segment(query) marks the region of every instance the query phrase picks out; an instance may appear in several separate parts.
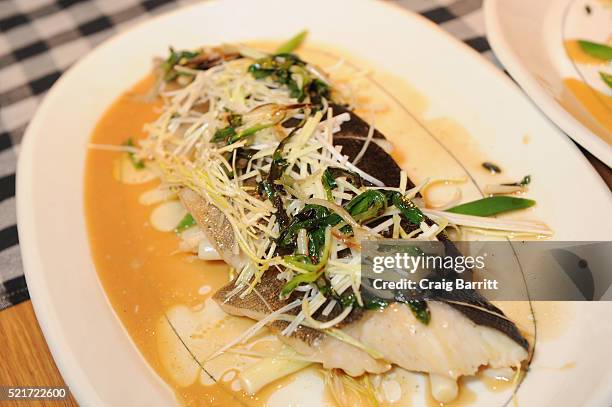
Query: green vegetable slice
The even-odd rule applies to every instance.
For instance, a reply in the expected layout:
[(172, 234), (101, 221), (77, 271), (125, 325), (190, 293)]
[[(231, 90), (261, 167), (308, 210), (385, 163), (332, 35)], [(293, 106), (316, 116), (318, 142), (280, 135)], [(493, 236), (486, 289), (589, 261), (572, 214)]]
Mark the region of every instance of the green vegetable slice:
[[(145, 164), (143, 160), (137, 160), (134, 153), (130, 152), (129, 151), (128, 155), (132, 164), (133, 165), (135, 169), (140, 170), (145, 168)], [(130, 147), (135, 147), (135, 145), (132, 139), (130, 138), (123, 144)]]
[(216, 131), (211, 140), (211, 142), (214, 142), (227, 141), (236, 136), (236, 132), (233, 126), (228, 126), (227, 127), (219, 129)]
[(453, 213), (484, 217), (496, 215), (502, 213), (531, 207), (537, 203), (533, 200), (507, 196), (495, 196), (493, 197), (489, 197), (459, 205), (449, 209), (446, 211)]
[(179, 233), (191, 227), (196, 225), (196, 221), (190, 213), (186, 214), (176, 227), (175, 230), (176, 233)]
[(612, 59), (612, 47), (605, 44), (593, 42), (585, 40), (578, 40), (578, 44), (584, 52), (593, 57), (602, 60), (607, 61)]
[(379, 216), (382, 215), (387, 207), (387, 198), (383, 192), (375, 190), (369, 190), (362, 193), (355, 197), (346, 205), (346, 209), (357, 222), (361, 223)]
[(325, 169), (325, 170), (322, 176), (322, 183), (326, 193), (327, 200), (332, 201), (333, 197), (332, 192), (333, 188), (334, 190), (337, 186), (337, 184), (334, 177), (330, 171), (329, 169)]
[(417, 320), (426, 325), (428, 325), (430, 321), (431, 317), (429, 309), (426, 301), (420, 300), (410, 300), (405, 303), (410, 309), (414, 315)]
[(274, 82), (287, 86), (290, 91), (290, 96), (302, 103), (308, 96), (310, 104), (316, 106), (320, 105), (323, 98), (330, 99), (331, 91), (328, 85), (314, 76), (306, 69), (306, 63), (300, 59), (297, 55), (289, 53), (282, 53), (259, 59), (249, 66), (248, 72), (252, 74), (255, 79), (261, 79), (269, 77)]
[(327, 208), (317, 205), (306, 205), (298, 214), (294, 216), (285, 229), (283, 229), (277, 241), (279, 247), (291, 249), (295, 248), (295, 240), (299, 229), (305, 229), (309, 231), (336, 225), (341, 220), (339, 215), (330, 220), (330, 213)]
[(305, 273), (298, 274), (289, 281), (282, 289), (280, 294), (281, 298), (286, 298), (295, 288), (304, 283), (313, 283), (321, 276), (325, 269), (329, 256), (331, 248), (331, 228), (327, 227), (324, 231), (324, 247), (318, 263), (313, 263), (309, 256), (303, 255), (290, 255), (284, 257), (284, 261), (296, 267), (305, 271)]
[(274, 125), (270, 123), (266, 123), (264, 124), (257, 124), (253, 126), (243, 130), (239, 133), (234, 135), (229, 139), (228, 144), (232, 144), (242, 139), (250, 136), (253, 135), (259, 131), (270, 127)]
[(392, 198), (392, 202), (395, 207), (400, 210), (401, 214), (409, 221), (413, 224), (418, 226), (421, 222), (425, 220), (425, 216), (417, 206), (410, 200), (398, 192), (394, 193)]
[(301, 45), (305, 39), (308, 33), (308, 30), (303, 30), (277, 48), (276, 53), (277, 54), (291, 53)]
[(319, 271), (315, 271), (299, 274), (292, 278), (282, 289), (280, 294), (281, 298), (285, 298), (289, 296), (293, 291), (297, 287), (302, 284), (315, 282), (322, 274), (324, 272), (324, 268)]
[(612, 75), (600, 71), (599, 74), (602, 79), (608, 86), (608, 87), (612, 88)]
[(186, 51), (186, 50), (181, 51), (177, 51), (170, 47), (170, 54), (163, 64), (162, 67), (164, 71), (164, 81), (168, 82), (174, 80), (180, 74), (174, 70), (175, 65), (180, 64), (184, 60), (189, 60), (194, 58), (199, 55), (199, 52)]

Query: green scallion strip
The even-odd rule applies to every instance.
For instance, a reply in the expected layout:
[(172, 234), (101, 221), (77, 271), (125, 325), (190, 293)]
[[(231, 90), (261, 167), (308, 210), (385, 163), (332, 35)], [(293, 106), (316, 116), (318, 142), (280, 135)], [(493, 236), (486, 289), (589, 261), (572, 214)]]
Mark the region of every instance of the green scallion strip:
[(346, 205), (346, 209), (357, 222), (361, 223), (381, 215), (383, 214), (387, 206), (387, 200), (385, 195), (383, 192), (375, 190), (369, 190), (356, 196)]
[(582, 50), (589, 55), (595, 58), (606, 61), (612, 60), (612, 47), (605, 44), (593, 42), (585, 40), (578, 40), (578, 43)]
[(313, 271), (297, 275), (290, 280), (282, 289), (280, 294), (281, 298), (285, 298), (289, 296), (293, 291), (297, 287), (302, 284), (311, 283), (315, 282), (322, 274), (325, 271), (322, 269), (318, 271)]
[[(143, 160), (140, 160), (136, 159), (135, 154), (129, 151), (128, 155), (135, 169), (140, 170), (145, 168), (145, 164)], [(132, 139), (130, 138), (123, 144), (130, 147), (135, 147), (135, 145)]]
[(305, 30), (299, 33), (277, 48), (276, 54), (283, 54), (292, 52), (300, 46), (306, 37), (309, 31)]
[(325, 169), (322, 176), (322, 183), (326, 193), (327, 200), (332, 201), (333, 197), (332, 190), (336, 188), (337, 184), (334, 177), (330, 171), (329, 169)]
[(404, 196), (398, 193), (394, 193), (392, 197), (392, 202), (395, 207), (400, 210), (401, 214), (411, 223), (418, 226), (421, 222), (425, 220), (425, 216), (417, 206), (410, 200)]
[(537, 203), (533, 200), (507, 196), (493, 196), (470, 202), (456, 206), (447, 210), (447, 212), (476, 216), (480, 216), (484, 217), (496, 215), (502, 213), (531, 207)]
[(608, 86), (608, 87), (612, 88), (612, 75), (600, 71), (599, 74), (602, 79)]
[(250, 136), (253, 135), (259, 131), (270, 127), (274, 125), (271, 123), (266, 123), (264, 124), (257, 124), (244, 130), (243, 130), (237, 134), (234, 134), (230, 139), (228, 143), (232, 144), (242, 139)]
[(325, 243), (324, 248), (318, 263), (313, 264), (308, 256), (302, 255), (290, 255), (284, 257), (284, 261), (296, 267), (306, 271), (293, 277), (282, 289), (280, 295), (281, 298), (285, 298), (291, 294), (295, 288), (304, 283), (313, 283), (319, 278), (324, 271), (329, 257), (331, 246), (331, 227), (325, 227)]
[(176, 227), (175, 230), (176, 233), (179, 233), (191, 227), (196, 225), (196, 221), (190, 213), (186, 214)]
[(234, 128), (231, 126), (227, 126), (227, 127), (219, 129), (216, 131), (211, 140), (211, 142), (215, 142), (226, 141), (236, 136), (236, 132)]

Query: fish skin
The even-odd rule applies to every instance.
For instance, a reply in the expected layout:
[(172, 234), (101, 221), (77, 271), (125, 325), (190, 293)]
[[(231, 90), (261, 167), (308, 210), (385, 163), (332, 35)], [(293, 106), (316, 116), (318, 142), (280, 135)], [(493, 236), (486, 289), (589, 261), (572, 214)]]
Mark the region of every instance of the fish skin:
[[(251, 292), (243, 296), (235, 295), (228, 300), (228, 295), (235, 287), (233, 282), (226, 285), (214, 294), (213, 299), (218, 302), (221, 307), (230, 311), (231, 314), (236, 314), (240, 309), (252, 311), (256, 313), (268, 314), (289, 304), (300, 296), (299, 292), (295, 292), (286, 299), (280, 299), (279, 294), (286, 282), (277, 278), (277, 274), (273, 272), (267, 272), (262, 275), (258, 284), (256, 285), (257, 293)], [(314, 345), (318, 341), (325, 337), (325, 334), (317, 330), (300, 325), (294, 332), (292, 336), (310, 345)], [(361, 308), (357, 308), (344, 320), (336, 327), (340, 328), (360, 319), (364, 312)], [(338, 305), (327, 317), (321, 315), (321, 310), (314, 313), (315, 319), (325, 322), (334, 318), (342, 311)], [(285, 321), (277, 320), (270, 323), (269, 327), (278, 332), (282, 331), (290, 324)], [(296, 315), (300, 313), (300, 308), (295, 308), (287, 312), (287, 314)]]
[(193, 217), (200, 228), (225, 262), (229, 264), (236, 269), (241, 269), (246, 260), (244, 255), (240, 251), (230, 222), (220, 209), (209, 203), (197, 193), (188, 188), (184, 188), (179, 191), (178, 195), (183, 205)]
[[(352, 161), (359, 153), (363, 147), (366, 138), (370, 129), (370, 125), (353, 112), (342, 106), (332, 104), (331, 107), (335, 116), (346, 112), (351, 116), (351, 120), (343, 123), (339, 132), (335, 133), (333, 139), (333, 145), (342, 147), (341, 153), (349, 157), (349, 161)], [(382, 182), (387, 186), (398, 186), (400, 182), (400, 175), (401, 169), (393, 158), (384, 149), (374, 142), (371, 142), (368, 146), (361, 159), (356, 166), (360, 169), (373, 176)], [(374, 128), (373, 139), (386, 139), (382, 133)], [(407, 181), (407, 190), (415, 186), (409, 178)]]

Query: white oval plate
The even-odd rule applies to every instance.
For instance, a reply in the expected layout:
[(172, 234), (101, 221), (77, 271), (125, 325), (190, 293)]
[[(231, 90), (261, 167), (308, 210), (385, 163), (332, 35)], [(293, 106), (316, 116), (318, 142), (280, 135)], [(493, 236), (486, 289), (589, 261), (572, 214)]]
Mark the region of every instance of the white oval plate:
[[(597, 15), (587, 18), (584, 8), (588, 3), (592, 8), (603, 8), (598, 1), (578, 0), (514, 0), (510, 1), (498, 0), (485, 0), (484, 9), (487, 37), (495, 54), (512, 76), (527, 94), (548, 117), (573, 139), (611, 168), (612, 166), (612, 146), (603, 139), (612, 140), (612, 135), (596, 121), (576, 102), (575, 114), (567, 110), (558, 101), (561, 95), (567, 93), (563, 84), (563, 78), (585, 78), (585, 72), (572, 62), (565, 52), (564, 39), (583, 38), (604, 42), (610, 34), (612, 12), (600, 11)], [(589, 84), (604, 93), (612, 96), (612, 91), (597, 77), (597, 72), (589, 72), (586, 77)]]
[[(28, 285), (38, 319), (60, 370), (78, 401), (84, 405), (168, 405), (176, 402), (172, 393), (144, 362), (111, 308), (100, 285), (90, 255), (84, 217), (83, 185), (86, 144), (94, 125), (113, 100), (149, 71), (152, 56), (165, 54), (169, 44), (185, 47), (262, 38), (284, 39), (307, 26), (312, 40), (328, 43), (358, 55), (407, 80), (430, 99), (427, 117), (446, 116), (456, 118), (471, 134), (488, 156), (501, 158), (502, 163), (530, 173), (537, 180), (529, 194), (538, 200), (538, 217), (553, 227), (559, 240), (610, 240), (612, 199), (606, 186), (571, 142), (536, 111), (516, 86), (491, 64), (423, 18), (386, 3), (369, 1), (335, 1), (317, 0), (288, 6), (286, 1), (272, 0), (263, 2), (212, 1), (176, 11), (147, 22), (104, 43), (63, 75), (50, 91), (27, 130), (20, 155), (17, 191), (19, 233)], [(572, 370), (532, 369), (519, 392), (519, 399), (527, 405), (609, 405), (612, 400), (612, 354), (607, 350), (612, 331), (608, 304), (576, 304), (575, 314), (582, 317), (569, 320), (566, 334), (548, 342), (539, 343), (534, 366), (560, 366), (570, 361), (577, 364)], [(526, 134), (532, 139), (528, 145), (522, 142)], [(296, 405), (303, 395), (295, 393)], [(486, 396), (478, 401), (486, 405)]]

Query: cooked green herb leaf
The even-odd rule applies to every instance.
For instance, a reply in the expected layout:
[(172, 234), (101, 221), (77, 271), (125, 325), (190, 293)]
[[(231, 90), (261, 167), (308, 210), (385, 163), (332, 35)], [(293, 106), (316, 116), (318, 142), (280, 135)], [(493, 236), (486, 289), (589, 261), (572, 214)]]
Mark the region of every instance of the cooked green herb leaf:
[(290, 280), (282, 289), (280, 295), (281, 298), (285, 298), (289, 296), (293, 291), (297, 287), (302, 284), (315, 282), (322, 274), (324, 271), (324, 269), (320, 269), (322, 270), (309, 272), (297, 275)]
[[(128, 152), (128, 156), (129, 156), (131, 162), (135, 169), (139, 170), (145, 168), (145, 164), (143, 160), (140, 160), (136, 159), (135, 154), (132, 152)], [(134, 145), (132, 138), (128, 138), (124, 145), (131, 147), (135, 147), (135, 143)]]
[(418, 226), (421, 222), (425, 220), (425, 216), (417, 206), (410, 200), (404, 196), (397, 192), (392, 193), (392, 202), (395, 207), (400, 210), (401, 214), (411, 223)]
[(431, 317), (429, 309), (426, 301), (420, 300), (410, 300), (405, 303), (412, 311), (416, 319), (423, 323), (423, 324), (428, 325), (430, 321)]
[(211, 140), (211, 142), (229, 141), (230, 140), (237, 135), (235, 129), (231, 126), (227, 126), (227, 127), (219, 129), (216, 131)]
[(493, 163), (489, 162), (484, 162), (483, 161), (482, 166), (490, 172), (494, 174), (501, 173), (502, 171), (500, 167)]
[(177, 233), (179, 233), (191, 227), (196, 225), (196, 221), (190, 213), (186, 214), (176, 227), (174, 231)]
[(369, 190), (356, 196), (346, 205), (346, 209), (356, 221), (361, 223), (379, 216), (384, 212), (387, 206), (387, 198), (383, 192), (376, 190)]
[(605, 73), (600, 71), (599, 74), (602, 79), (608, 86), (608, 87), (612, 88), (612, 75)]
[(327, 199), (331, 201), (333, 199), (332, 190), (336, 188), (337, 186), (335, 179), (327, 167), (324, 172), (322, 176), (322, 183), (324, 188), (326, 192)]
[(280, 195), (284, 190), (282, 185), (275, 184), (282, 176), (288, 165), (287, 161), (283, 158), (284, 147), (298, 131), (303, 125), (298, 125), (292, 132), (279, 143), (272, 156), (272, 162), (270, 170), (266, 179), (258, 187), (260, 195), (264, 196), (270, 200), (277, 210), (277, 219), (281, 230), (287, 228), (290, 222), (290, 220), (284, 207), (282, 199)]
[[(323, 97), (329, 99), (330, 95), (330, 90), (328, 85), (310, 74), (306, 68), (306, 63), (297, 56), (290, 53), (282, 53), (259, 59), (249, 66), (248, 71), (257, 79), (263, 79), (268, 77), (273, 81), (287, 86), (290, 92), (290, 96), (301, 102), (308, 96), (312, 105), (319, 105)], [(300, 80), (295, 80), (298, 76)]]
[(316, 106), (320, 105), (322, 103), (322, 99), (324, 98), (329, 100), (331, 97), (331, 91), (329, 85), (322, 81), (318, 79), (314, 79), (307, 87), (307, 92), (310, 98), (310, 103)]
[(305, 229), (309, 232), (328, 226), (333, 226), (340, 222), (340, 218), (337, 214), (335, 218), (330, 219), (330, 211), (325, 207), (317, 205), (307, 205), (297, 214), (296, 214), (285, 229), (281, 231), (280, 235), (277, 241), (278, 246), (287, 249), (294, 249), (296, 245), (296, 237), (299, 229)]
[(193, 59), (195, 57), (199, 55), (199, 52), (185, 51), (187, 50), (180, 51), (176, 51), (170, 46), (170, 54), (163, 64), (162, 67), (164, 71), (164, 81), (170, 81), (175, 80), (179, 73), (174, 70), (175, 65), (179, 64), (187, 60)]
[(277, 48), (276, 53), (277, 54), (291, 53), (300, 46), (306, 37), (309, 31), (305, 30), (297, 34), (286, 42)]
[(298, 268), (306, 271), (306, 273), (297, 275), (286, 284), (281, 291), (281, 298), (288, 296), (297, 286), (303, 283), (311, 283), (316, 281), (323, 273), (329, 257), (331, 246), (331, 235), (328, 227), (323, 230), (324, 235), (323, 236), (323, 251), (318, 262), (313, 262), (309, 256), (299, 254), (284, 256), (284, 261)]
[[(322, 238), (321, 234), (327, 226), (336, 226), (342, 222), (341, 216), (331, 212), (327, 208), (317, 205), (306, 205), (291, 221), (287, 227), (282, 230), (277, 241), (278, 247), (291, 250), (295, 249), (298, 229), (307, 229), (310, 239), (309, 248), (311, 254), (316, 253)], [(362, 223), (377, 217), (384, 213), (388, 205), (387, 195), (383, 191), (373, 190), (368, 190), (356, 196), (344, 206), (349, 213), (357, 222)], [(394, 204), (404, 213), (419, 224), (424, 215), (414, 204), (397, 193), (399, 197)], [(344, 233), (351, 233), (351, 227), (346, 225), (340, 230)]]
[(346, 177), (347, 181), (357, 188), (362, 188), (363, 184), (361, 177), (356, 173), (342, 168), (334, 167), (328, 167), (327, 169), (330, 173), (333, 178), (336, 179), (342, 177)]
[(320, 257), (324, 248), (325, 242), (325, 228), (319, 228), (309, 233), (308, 246), (308, 253), (312, 263), (315, 264), (320, 261)]
[(585, 40), (578, 40), (578, 44), (584, 52), (593, 57), (605, 61), (612, 60), (612, 47), (605, 44), (593, 42)]
[[(369, 310), (382, 310), (386, 308), (389, 304), (387, 301), (379, 297), (374, 296), (365, 292), (360, 293), (362, 296), (363, 308)], [(342, 305), (343, 308), (349, 307), (347, 306), (359, 307), (359, 302), (358, 304), (357, 298), (353, 292), (349, 294), (344, 294), (340, 296), (334, 293), (331, 297), (335, 299)], [(330, 287), (327, 291), (331, 291)]]
[(268, 128), (272, 126), (274, 124), (265, 123), (267, 124), (257, 124), (244, 130), (243, 130), (236, 134), (236, 133), (229, 139), (228, 144), (232, 144), (242, 139), (250, 136), (253, 135), (259, 131)]
[(387, 301), (381, 298), (375, 297), (370, 298), (372, 299), (364, 299), (364, 308), (370, 310), (383, 310), (389, 305)]
[(491, 216), (506, 212), (528, 208), (536, 204), (535, 200), (506, 196), (493, 196), (470, 202), (447, 209), (448, 212), (476, 216)]
[(339, 301), (343, 308), (356, 305), (358, 304), (356, 296), (351, 291), (351, 293), (347, 295), (347, 294), (341, 296), (337, 296), (337, 300)]

